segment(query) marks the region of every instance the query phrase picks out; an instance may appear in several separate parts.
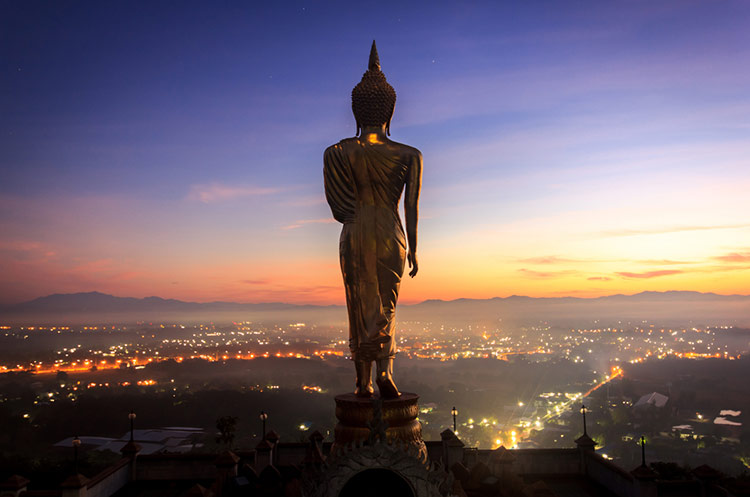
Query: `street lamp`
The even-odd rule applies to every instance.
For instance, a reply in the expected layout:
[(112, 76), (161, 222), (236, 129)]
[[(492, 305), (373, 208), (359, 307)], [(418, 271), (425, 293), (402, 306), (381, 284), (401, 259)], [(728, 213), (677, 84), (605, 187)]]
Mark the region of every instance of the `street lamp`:
[(456, 407), (454, 406), (451, 411), (451, 412), (453, 419), (453, 429), (455, 435), (457, 428), (457, 426), (456, 420), (458, 413), (458, 411)]
[(134, 421), (136, 417), (136, 413), (132, 409), (128, 415), (128, 419), (130, 420), (130, 442), (134, 442)]
[(587, 435), (586, 417), (586, 413), (590, 411), (589, 410), (583, 403), (580, 411), (582, 415), (583, 419), (583, 431), (584, 435)]
[(264, 412), (266, 411), (261, 411), (259, 418), (262, 422), (262, 430), (263, 438), (261, 439), (265, 440), (266, 436), (266, 421), (268, 418), (268, 414)]
[(74, 451), (74, 470), (75, 474), (78, 474), (78, 448), (81, 444), (81, 440), (78, 436), (74, 436), (76, 437), (72, 440), (72, 444)]
[(642, 464), (643, 467), (646, 467), (645, 451), (645, 447), (646, 441), (645, 436), (641, 436), (640, 443), (641, 446)]

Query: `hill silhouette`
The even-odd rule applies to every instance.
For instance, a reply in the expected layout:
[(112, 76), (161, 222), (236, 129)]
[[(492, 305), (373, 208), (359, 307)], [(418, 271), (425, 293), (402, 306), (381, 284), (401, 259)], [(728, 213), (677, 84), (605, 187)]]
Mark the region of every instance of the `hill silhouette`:
[[(727, 325), (750, 326), (750, 296), (680, 291), (656, 292), (649, 291), (630, 295), (621, 294), (591, 298), (569, 297), (548, 297), (540, 298), (521, 296), (497, 297), (486, 299), (429, 300), (416, 304), (399, 306), (398, 317), (400, 322), (418, 321), (462, 326), (467, 324), (504, 325), (527, 325), (542, 322), (560, 325), (581, 325), (599, 320), (608, 322), (649, 320), (672, 325)], [(154, 321), (165, 322), (249, 321), (283, 323), (304, 322), (341, 325), (346, 323), (346, 308), (342, 305), (317, 306), (283, 303), (189, 302), (152, 296), (144, 298), (119, 297), (98, 292), (67, 294), (54, 294), (0, 309), (0, 322), (11, 324), (45, 324)]]

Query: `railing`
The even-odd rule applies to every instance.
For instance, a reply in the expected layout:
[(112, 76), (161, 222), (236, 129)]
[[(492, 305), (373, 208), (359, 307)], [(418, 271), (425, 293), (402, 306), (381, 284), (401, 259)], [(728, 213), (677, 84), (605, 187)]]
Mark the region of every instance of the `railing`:
[(130, 466), (131, 460), (128, 458), (124, 458), (105, 469), (93, 477), (86, 483), (87, 491), (86, 493), (87, 497), (109, 497), (127, 484), (130, 480)]
[(634, 477), (629, 473), (617, 465), (594, 453), (586, 453), (585, 458), (586, 474), (593, 480), (617, 495), (626, 496), (634, 495), (635, 489), (635, 484)]
[(576, 474), (580, 473), (580, 454), (578, 449), (572, 448), (556, 449), (518, 449), (510, 451), (515, 458), (514, 465), (515, 471), (519, 474), (523, 475), (536, 474)]

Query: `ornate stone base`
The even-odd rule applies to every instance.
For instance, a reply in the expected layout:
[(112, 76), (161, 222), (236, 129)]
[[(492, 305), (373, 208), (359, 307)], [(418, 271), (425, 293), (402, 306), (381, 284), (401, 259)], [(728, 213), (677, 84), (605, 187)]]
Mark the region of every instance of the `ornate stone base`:
[[(335, 396), (337, 424), (335, 428), (335, 436), (332, 451), (335, 452), (343, 448), (353, 445), (362, 445), (372, 440), (371, 433), (380, 431), (376, 425), (380, 421), (374, 416), (376, 411), (374, 402), (381, 401), (377, 395), (372, 398), (362, 398), (351, 393)], [(385, 424), (385, 442), (392, 444), (404, 444), (413, 446), (421, 453), (426, 454), (426, 448), (422, 439), (421, 425), (417, 418), (419, 412), (418, 407), (418, 395), (411, 393), (402, 392), (401, 396), (395, 399), (388, 399), (382, 400), (382, 420)]]
[(421, 454), (415, 445), (400, 446), (383, 443), (378, 440), (374, 444), (348, 449), (341, 448), (337, 453), (330, 456), (318, 473), (309, 473), (305, 483), (307, 490), (304, 494), (313, 497), (360, 497), (364, 495), (381, 495), (411, 497), (445, 497), (449, 495), (453, 484), (453, 474), (445, 471), (442, 467), (430, 465), (425, 454)]

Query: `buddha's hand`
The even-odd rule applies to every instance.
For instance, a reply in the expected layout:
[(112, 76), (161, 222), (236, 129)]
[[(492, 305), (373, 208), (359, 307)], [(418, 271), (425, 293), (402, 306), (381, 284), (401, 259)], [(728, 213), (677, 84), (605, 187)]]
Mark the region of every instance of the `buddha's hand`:
[(408, 263), (411, 270), (408, 275), (413, 278), (417, 274), (418, 270), (418, 263), (416, 253), (410, 250), (407, 256)]

